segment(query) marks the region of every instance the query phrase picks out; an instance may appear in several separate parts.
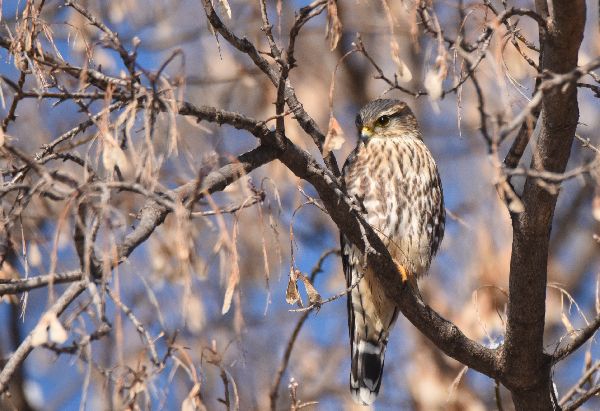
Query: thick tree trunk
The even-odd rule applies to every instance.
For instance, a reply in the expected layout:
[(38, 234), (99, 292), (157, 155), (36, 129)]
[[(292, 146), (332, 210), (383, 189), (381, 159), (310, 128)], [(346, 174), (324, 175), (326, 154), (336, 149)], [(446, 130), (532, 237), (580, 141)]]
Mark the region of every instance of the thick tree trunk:
[[(554, 212), (558, 193), (550, 193), (533, 178), (527, 178), (522, 196), (524, 212), (513, 215), (513, 243), (510, 270), (508, 320), (504, 352), (505, 380), (508, 384), (517, 410), (553, 410), (551, 394), (550, 358), (543, 350), (543, 343), (547, 274), (548, 246)], [(531, 168), (561, 173), (566, 168), (579, 117), (576, 86), (572, 84), (565, 88), (556, 88), (544, 93), (539, 127), (540, 133), (535, 144)], [(585, 0), (536, 0), (537, 12), (546, 19), (547, 27), (540, 30), (541, 68), (556, 73), (565, 73), (576, 68), (579, 48), (583, 37), (586, 9)]]

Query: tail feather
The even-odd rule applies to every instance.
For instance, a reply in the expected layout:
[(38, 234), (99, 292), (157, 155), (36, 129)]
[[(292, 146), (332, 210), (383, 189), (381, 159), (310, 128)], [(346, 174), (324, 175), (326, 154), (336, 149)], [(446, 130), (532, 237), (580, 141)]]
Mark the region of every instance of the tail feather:
[(394, 301), (385, 298), (385, 290), (382, 284), (378, 282), (376, 274), (368, 267), (365, 273), (361, 275), (363, 259), (362, 255), (358, 249), (346, 242), (342, 236), (342, 257), (347, 287), (353, 287), (347, 298), (348, 321), (351, 352), (350, 388), (353, 399), (357, 404), (369, 405), (374, 402), (378, 394), (381, 384), (384, 362), (384, 357), (389, 333), (398, 315), (398, 309)]
[(378, 341), (370, 341), (360, 339), (358, 343), (353, 345), (350, 380), (350, 387), (352, 396), (354, 401), (362, 405), (369, 405), (374, 402), (378, 394), (380, 388), (383, 370), (386, 345), (386, 341), (382, 340)]

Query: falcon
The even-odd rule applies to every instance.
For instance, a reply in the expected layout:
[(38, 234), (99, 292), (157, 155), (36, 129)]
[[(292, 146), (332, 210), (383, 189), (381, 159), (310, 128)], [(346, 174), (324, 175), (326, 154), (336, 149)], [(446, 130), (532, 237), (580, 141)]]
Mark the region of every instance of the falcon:
[[(406, 103), (398, 100), (379, 99), (366, 104), (356, 116), (356, 125), (359, 135), (357, 145), (346, 161), (343, 168), (343, 183), (348, 194), (355, 197), (362, 204), (366, 219), (386, 246), (400, 273), (398, 280), (416, 285), (416, 279), (428, 272), (432, 258), (438, 249), (444, 233), (445, 215), (442, 187), (436, 164), (429, 150), (424, 143), (416, 118)], [(388, 298), (376, 272), (365, 264), (363, 253), (342, 235), (341, 240), (342, 259), (347, 286), (352, 288), (347, 297), (348, 320), (351, 352), (350, 388), (354, 401), (363, 405), (373, 404), (380, 389), (386, 347), (390, 331), (398, 315), (398, 309), (394, 301)]]

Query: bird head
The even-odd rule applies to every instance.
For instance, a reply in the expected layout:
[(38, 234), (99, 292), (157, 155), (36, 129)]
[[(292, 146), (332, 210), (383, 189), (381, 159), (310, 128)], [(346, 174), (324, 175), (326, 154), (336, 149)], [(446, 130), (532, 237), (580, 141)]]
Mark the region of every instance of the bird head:
[(405, 136), (420, 138), (418, 123), (414, 115), (411, 110), (405, 102), (399, 100), (385, 99), (378, 99), (370, 102), (361, 109), (356, 118), (356, 126), (359, 134), (359, 138), (365, 142), (374, 138), (387, 138), (392, 137), (396, 138)]

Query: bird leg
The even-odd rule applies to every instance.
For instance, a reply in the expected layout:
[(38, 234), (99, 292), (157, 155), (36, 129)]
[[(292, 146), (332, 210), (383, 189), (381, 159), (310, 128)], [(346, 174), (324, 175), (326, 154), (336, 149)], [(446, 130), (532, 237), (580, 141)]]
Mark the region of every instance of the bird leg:
[(408, 283), (414, 288), (412, 289), (418, 290), (417, 280), (415, 275), (411, 274), (403, 265), (394, 260), (397, 269), (400, 274), (403, 283)]
[(405, 282), (409, 281), (410, 276), (408, 270), (401, 264), (396, 261), (394, 261), (395, 265), (399, 272), (403, 282)]

